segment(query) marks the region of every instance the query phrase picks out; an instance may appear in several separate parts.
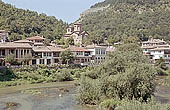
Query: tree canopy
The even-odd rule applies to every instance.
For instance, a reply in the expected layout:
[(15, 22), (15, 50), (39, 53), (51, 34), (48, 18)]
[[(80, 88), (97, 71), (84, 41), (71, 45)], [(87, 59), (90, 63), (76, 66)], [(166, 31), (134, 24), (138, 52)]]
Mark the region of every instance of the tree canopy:
[(53, 16), (47, 16), (46, 14), (42, 13), (43, 14), (38, 14), (37, 12), (15, 8), (15, 6), (7, 4), (1, 1), (0, 2), (0, 30), (5, 30), (9, 31), (9, 39), (13, 41), (13, 40), (17, 40), (24, 39), (24, 38), (36, 35), (40, 35), (45, 37), (51, 40), (60, 39), (64, 34), (66, 30), (67, 23), (63, 22), (62, 20), (58, 20)]
[[(136, 44), (125, 44), (118, 48), (108, 60), (105, 64), (102, 65), (84, 73), (81, 78), (80, 83), (78, 99), (80, 103), (87, 104), (97, 104), (101, 102), (106, 99), (115, 99), (122, 100), (127, 98), (127, 99), (131, 100), (133, 99), (145, 101), (152, 96), (155, 88), (155, 85), (154, 80), (156, 72), (153, 66), (149, 64), (149, 63), (148, 59), (144, 56), (143, 57), (142, 51), (139, 50), (141, 49), (135, 49), (141, 47), (137, 46), (135, 47)], [(127, 50), (126, 49), (126, 48), (131, 48)]]
[[(170, 0), (106, 0), (103, 2), (99, 3), (95, 5), (89, 9), (93, 11), (87, 13), (80, 17), (80, 21), (82, 22), (84, 30), (88, 31), (90, 33), (97, 33), (94, 39), (98, 39), (98, 43), (99, 42), (105, 41), (102, 39), (108, 39), (109, 42), (113, 44), (114, 42), (118, 42), (124, 39), (127, 39), (127, 37), (135, 37), (140, 39), (141, 40), (147, 40), (149, 36), (150, 36), (154, 38), (159, 38), (167, 40), (170, 40)], [(89, 36), (91, 37), (87, 40), (93, 41), (94, 37), (95, 36)], [(100, 9), (100, 11), (94, 11), (98, 9)], [(100, 36), (97, 35), (100, 34)], [(108, 8), (103, 8), (106, 7)]]

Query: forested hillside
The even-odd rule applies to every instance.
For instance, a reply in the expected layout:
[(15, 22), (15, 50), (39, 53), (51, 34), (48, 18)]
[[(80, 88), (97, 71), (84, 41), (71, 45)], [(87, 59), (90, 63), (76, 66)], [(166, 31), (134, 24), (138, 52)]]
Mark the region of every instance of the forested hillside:
[[(89, 11), (80, 17), (82, 18), (78, 19), (81, 21), (85, 30), (90, 32), (91, 36), (91, 41), (97, 42), (101, 42), (105, 41), (102, 39), (108, 39), (109, 42), (112, 43), (119, 41), (128, 37), (135, 37), (140, 39), (141, 40), (145, 40), (149, 37), (160, 38), (167, 40), (170, 40), (170, 0), (105, 0), (104, 2), (98, 3), (91, 7)], [(108, 7), (103, 10), (95, 11), (93, 10), (97, 10), (97, 8), (101, 9), (103, 7)]]
[(16, 7), (8, 4), (6, 4), (0, 0), (0, 30), (8, 30), (9, 32), (9, 36), (10, 40), (15, 40), (22, 39), (26, 37), (28, 37), (39, 34), (40, 35), (41, 35), (52, 40), (61, 38), (65, 32), (65, 29), (67, 24), (61, 20), (57, 20), (56, 18), (52, 16), (48, 16), (45, 14), (38, 14), (37, 12), (26, 10), (15, 8)]

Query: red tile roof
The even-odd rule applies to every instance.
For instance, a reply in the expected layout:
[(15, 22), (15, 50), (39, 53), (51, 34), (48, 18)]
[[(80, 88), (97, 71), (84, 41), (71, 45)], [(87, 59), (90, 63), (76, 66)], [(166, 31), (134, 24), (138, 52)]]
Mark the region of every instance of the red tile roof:
[(32, 48), (32, 46), (28, 43), (17, 43), (11, 42), (8, 42), (4, 43), (0, 43), (0, 48)]
[(83, 47), (76, 47), (72, 46), (66, 49), (69, 50), (73, 52), (80, 52), (91, 51), (87, 49), (86, 49)]
[(45, 38), (38, 36), (35, 36), (27, 38), (27, 40), (44, 40)]
[(13, 41), (16, 43), (31, 43), (31, 41), (24, 39), (22, 40)]

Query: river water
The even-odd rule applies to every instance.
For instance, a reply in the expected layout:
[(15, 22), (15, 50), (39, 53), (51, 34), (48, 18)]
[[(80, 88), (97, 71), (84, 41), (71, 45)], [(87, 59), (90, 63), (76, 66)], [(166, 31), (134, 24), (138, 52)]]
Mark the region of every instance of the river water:
[(96, 108), (92, 107), (78, 105), (76, 99), (76, 87), (74, 86), (74, 82), (62, 82), (60, 83), (42, 84), (28, 85), (13, 87), (4, 88), (0, 88), (0, 110), (96, 110)]
[[(0, 110), (98, 110), (94, 107), (93, 107), (78, 105), (76, 99), (76, 87), (74, 83), (75, 82), (58, 82), (58, 83), (38, 84), (13, 87), (0, 88)], [(165, 103), (170, 104), (170, 88), (166, 86), (157, 86), (155, 93), (155, 96), (158, 101), (162, 103)]]

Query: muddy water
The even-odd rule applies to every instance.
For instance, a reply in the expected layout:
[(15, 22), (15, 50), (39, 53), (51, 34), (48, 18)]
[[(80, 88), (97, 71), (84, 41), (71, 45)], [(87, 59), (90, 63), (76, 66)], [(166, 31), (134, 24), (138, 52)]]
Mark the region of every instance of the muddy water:
[(74, 86), (74, 82), (64, 82), (60, 83), (42, 84), (28, 85), (26, 85), (22, 86), (5, 88), (0, 88), (0, 110), (96, 110), (96, 108), (92, 107), (78, 105), (76, 99), (76, 87)]
[(167, 76), (160, 76), (158, 77), (157, 78), (156, 82), (157, 86), (154, 94), (156, 99), (156, 100), (160, 102), (160, 103), (169, 104), (170, 104), (170, 86), (166, 84), (169, 84), (170, 83), (166, 81), (169, 81), (167, 80)]

